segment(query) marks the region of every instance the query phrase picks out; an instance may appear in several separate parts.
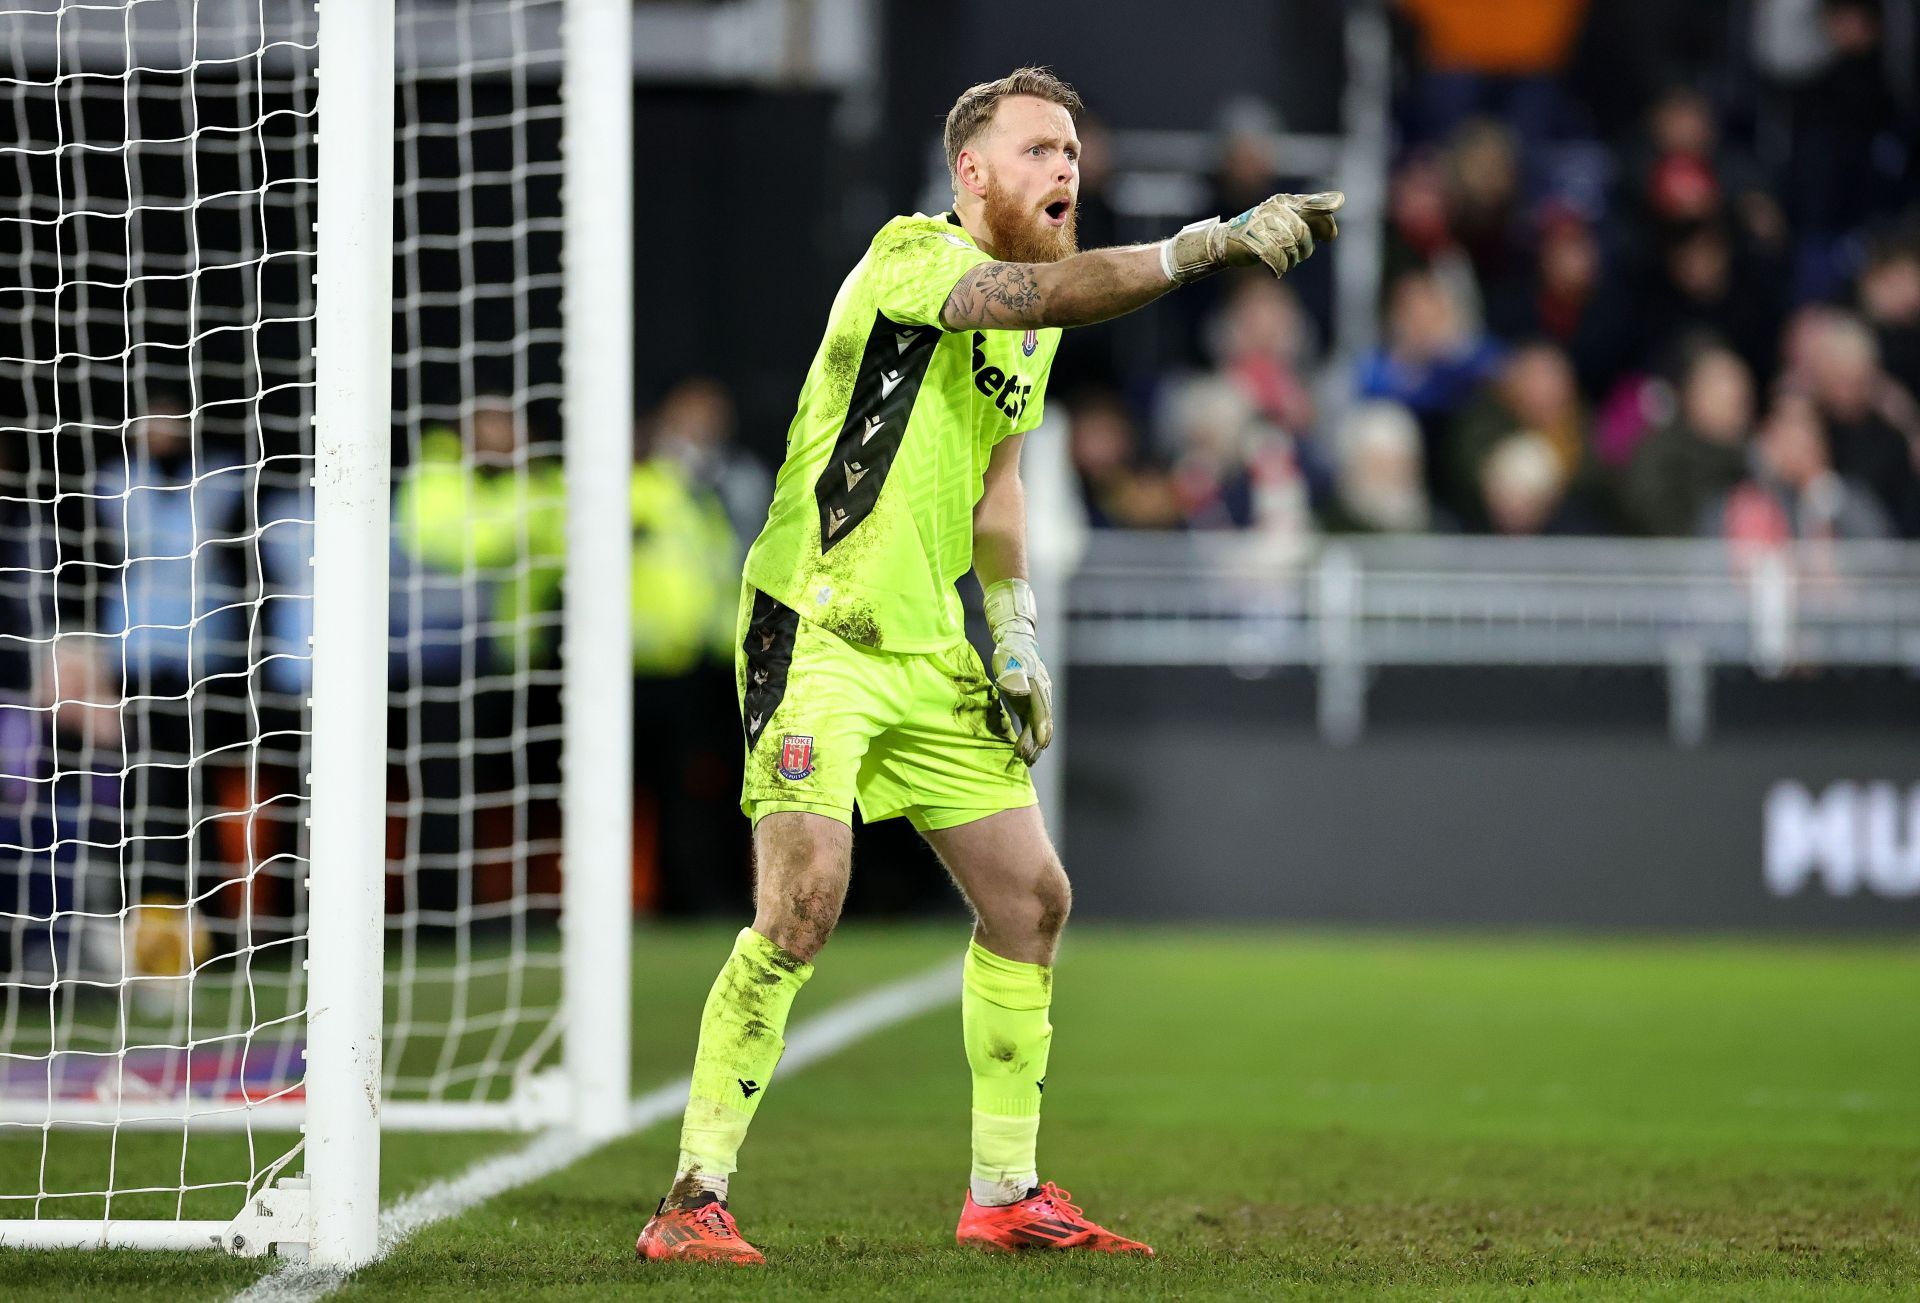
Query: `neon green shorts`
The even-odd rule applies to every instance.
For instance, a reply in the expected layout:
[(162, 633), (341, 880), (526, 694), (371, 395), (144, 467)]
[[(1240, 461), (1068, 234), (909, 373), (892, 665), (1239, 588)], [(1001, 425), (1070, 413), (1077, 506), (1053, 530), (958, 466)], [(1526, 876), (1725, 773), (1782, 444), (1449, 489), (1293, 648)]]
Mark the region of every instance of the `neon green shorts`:
[(736, 675), (747, 749), (741, 808), (755, 822), (772, 811), (807, 810), (850, 823), (855, 802), (868, 823), (904, 815), (921, 831), (957, 826), (1000, 811), (1035, 804), (1036, 797), (1027, 768), (1017, 756), (1002, 708), (977, 653), (963, 638), (939, 653), (890, 653), (859, 646), (798, 617), (796, 611), (747, 585), (741, 603)]

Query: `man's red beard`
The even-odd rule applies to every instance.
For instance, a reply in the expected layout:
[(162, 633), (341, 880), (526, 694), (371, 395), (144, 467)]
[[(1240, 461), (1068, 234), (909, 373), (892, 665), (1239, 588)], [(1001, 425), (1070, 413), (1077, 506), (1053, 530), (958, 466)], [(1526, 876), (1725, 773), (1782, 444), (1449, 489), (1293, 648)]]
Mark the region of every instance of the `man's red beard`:
[(1044, 263), (1058, 261), (1077, 252), (1077, 207), (1069, 209), (1066, 223), (1058, 228), (1045, 223), (1043, 206), (1036, 206), (990, 179), (984, 199), (983, 222), (995, 256), (1002, 261), (1026, 263)]

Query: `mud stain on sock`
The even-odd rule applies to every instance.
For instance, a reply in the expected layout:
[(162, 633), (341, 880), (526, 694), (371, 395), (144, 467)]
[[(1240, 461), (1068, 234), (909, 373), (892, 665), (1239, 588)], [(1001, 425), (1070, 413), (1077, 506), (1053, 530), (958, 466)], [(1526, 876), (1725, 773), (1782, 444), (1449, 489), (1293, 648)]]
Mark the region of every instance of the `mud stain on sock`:
[(665, 1197), (664, 1206), (666, 1210), (675, 1210), (684, 1208), (707, 1192), (700, 1179), (702, 1169), (695, 1165), (679, 1175)]

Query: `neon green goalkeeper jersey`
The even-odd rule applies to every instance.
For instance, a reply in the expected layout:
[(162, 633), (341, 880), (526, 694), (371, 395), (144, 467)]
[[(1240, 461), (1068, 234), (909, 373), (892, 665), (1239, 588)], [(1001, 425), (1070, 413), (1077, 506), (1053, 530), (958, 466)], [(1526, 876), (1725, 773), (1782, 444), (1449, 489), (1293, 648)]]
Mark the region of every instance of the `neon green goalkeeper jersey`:
[(746, 557), (745, 580), (806, 618), (851, 642), (902, 653), (938, 651), (963, 636), (963, 610), (955, 584), (973, 565), (972, 517), (992, 450), (1001, 439), (1039, 425), (1046, 377), (1059, 343), (1060, 329), (945, 332), (940, 311), (962, 274), (989, 259), (953, 217), (915, 215), (887, 222), (836, 294), (825, 335), (804, 383), (765, 527)]

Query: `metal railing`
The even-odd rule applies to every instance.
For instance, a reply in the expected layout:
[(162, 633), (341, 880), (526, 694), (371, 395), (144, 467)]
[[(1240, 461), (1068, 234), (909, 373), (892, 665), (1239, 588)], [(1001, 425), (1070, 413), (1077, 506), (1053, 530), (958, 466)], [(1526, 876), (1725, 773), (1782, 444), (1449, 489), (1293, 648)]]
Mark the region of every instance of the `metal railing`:
[(1364, 730), (1368, 672), (1391, 666), (1647, 666), (1667, 670), (1672, 734), (1683, 744), (1697, 743), (1707, 733), (1712, 668), (1742, 665), (1769, 676), (1811, 666), (1920, 668), (1920, 543), (1801, 544), (1779, 549), (1744, 549), (1715, 541), (1376, 536), (1291, 545), (1254, 535), (1091, 533), (1068, 586), (1068, 660), (1079, 665), (1214, 665), (1249, 670), (1306, 665), (1320, 673), (1320, 727), (1333, 742), (1352, 741)]

